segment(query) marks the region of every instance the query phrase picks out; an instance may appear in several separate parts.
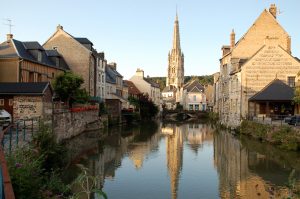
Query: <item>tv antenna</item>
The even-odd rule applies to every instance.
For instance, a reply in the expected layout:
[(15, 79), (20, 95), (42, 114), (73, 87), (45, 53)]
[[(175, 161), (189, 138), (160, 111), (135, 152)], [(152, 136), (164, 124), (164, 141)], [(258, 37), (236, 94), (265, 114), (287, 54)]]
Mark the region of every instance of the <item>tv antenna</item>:
[(14, 25), (12, 24), (12, 20), (8, 18), (4, 19), (4, 20), (8, 22), (3, 24), (7, 26), (9, 27), (9, 34), (11, 34), (11, 30)]

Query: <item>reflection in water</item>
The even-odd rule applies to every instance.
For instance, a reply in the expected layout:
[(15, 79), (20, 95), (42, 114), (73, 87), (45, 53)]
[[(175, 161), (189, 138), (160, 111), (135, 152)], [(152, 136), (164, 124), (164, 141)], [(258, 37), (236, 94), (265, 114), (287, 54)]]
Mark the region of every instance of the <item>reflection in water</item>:
[[(214, 129), (206, 124), (194, 123), (184, 124), (179, 126), (175, 124), (158, 124), (152, 123), (133, 128), (111, 130), (108, 136), (98, 142), (97, 152), (87, 153), (81, 157), (81, 163), (85, 164), (98, 179), (98, 188), (104, 188), (110, 199), (117, 198), (169, 198), (173, 199), (182, 198), (261, 198), (282, 198), (287, 196), (288, 191), (285, 185), (292, 169), (296, 169), (297, 176), (299, 173), (299, 155), (284, 152), (280, 153), (273, 148), (261, 143), (247, 139), (238, 140), (228, 132), (220, 132), (214, 133)], [(81, 138), (82, 144), (87, 140), (89, 145), (95, 149), (95, 144), (91, 144), (91, 140)], [(290, 161), (294, 158), (298, 161)]]

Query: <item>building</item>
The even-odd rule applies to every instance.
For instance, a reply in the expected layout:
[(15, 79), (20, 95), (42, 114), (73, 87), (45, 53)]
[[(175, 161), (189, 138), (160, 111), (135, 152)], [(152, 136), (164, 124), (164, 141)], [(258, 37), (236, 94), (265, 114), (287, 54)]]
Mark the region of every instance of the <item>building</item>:
[(275, 100), (276, 104), (273, 104), (268, 113), (266, 110), (267, 104), (257, 103), (249, 99), (262, 90), (275, 79), (280, 80), (293, 88), (297, 79), (297, 74), (300, 70), (300, 65), (299, 60), (292, 56), (291, 51), (291, 38), (288, 34), (277, 21), (277, 8), (273, 3), (269, 10), (264, 10), (258, 18), (242, 38), (237, 42), (235, 42), (235, 34), (233, 30), (230, 36), (230, 46), (222, 46), (223, 55), (220, 61), (220, 75), (214, 84), (218, 86), (216, 95), (218, 100), (215, 105), (223, 124), (230, 126), (238, 126), (243, 118), (255, 117), (259, 114), (265, 114), (266, 117), (276, 117), (275, 110), (279, 108), (277, 103), (281, 99)]
[(93, 43), (89, 39), (80, 37), (74, 37), (70, 34), (65, 31), (61, 25), (58, 25), (56, 30), (54, 34), (44, 43), (43, 47), (46, 49), (55, 49), (62, 55), (72, 71), (76, 74), (82, 76), (84, 80), (83, 87), (88, 91), (89, 95), (97, 97), (104, 96), (105, 92), (105, 77), (103, 78), (105, 67), (106, 62), (103, 53), (98, 53), (93, 47)]
[(206, 97), (207, 106), (207, 110), (212, 111), (213, 111), (214, 99), (214, 86), (209, 84), (205, 86), (204, 89)]
[(4, 109), (11, 114), (14, 121), (21, 119), (28, 119), (32, 118), (41, 117), (45, 121), (51, 121), (52, 111), (52, 100), (53, 92), (49, 82), (29, 82), (24, 83), (11, 82), (7, 83), (0, 83), (0, 109)]
[(171, 85), (170, 85), (168, 86), (167, 86), (163, 89), (162, 94), (162, 98), (164, 106), (164, 108), (169, 109), (167, 110), (171, 110), (175, 109), (177, 104), (176, 103), (176, 98), (177, 88), (175, 86)]
[(124, 96), (123, 89), (124, 88), (123, 81), (123, 77), (117, 70), (117, 64), (115, 63), (109, 63), (111, 64), (107, 64), (105, 72), (106, 72), (106, 96), (105, 100), (110, 99), (116, 99), (120, 100), (122, 104), (122, 108), (128, 108), (129, 105), (128, 100), (128, 93), (127, 96)]
[(137, 88), (133, 82), (128, 80), (124, 80), (124, 82), (127, 84), (128, 88), (128, 96), (131, 97), (136, 98), (136, 99), (142, 94), (138, 88)]
[(184, 83), (184, 56), (182, 52), (181, 51), (180, 43), (179, 26), (178, 16), (176, 12), (176, 17), (174, 25), (173, 42), (173, 46), (171, 50), (168, 55), (168, 69), (167, 73), (168, 75), (166, 81), (166, 86), (170, 86), (170, 85), (174, 86), (178, 88), (182, 87)]
[(149, 96), (149, 100), (150, 98), (156, 105), (160, 107), (161, 103), (161, 94), (159, 84), (156, 83), (149, 79), (144, 77), (144, 72), (143, 70), (138, 68), (135, 75), (130, 78), (130, 81), (133, 82), (138, 89), (139, 90), (143, 93)]
[(0, 44), (0, 82), (50, 82), (59, 74), (69, 69), (69, 68), (64, 59), (56, 50), (45, 50), (39, 43), (34, 41), (30, 42), (24, 42), (13, 39), (13, 34), (7, 34), (7, 41)]
[(193, 80), (184, 85), (178, 93), (180, 96), (180, 104), (183, 105), (183, 109), (185, 110), (200, 111), (206, 111), (207, 107), (207, 103), (206, 98), (205, 91), (204, 87), (200, 84), (198, 80), (194, 79), (196, 80)]

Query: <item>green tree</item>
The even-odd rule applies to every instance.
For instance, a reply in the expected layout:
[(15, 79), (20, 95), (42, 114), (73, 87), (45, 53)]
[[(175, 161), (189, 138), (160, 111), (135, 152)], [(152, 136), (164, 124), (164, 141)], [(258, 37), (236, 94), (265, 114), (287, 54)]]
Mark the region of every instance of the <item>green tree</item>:
[(83, 78), (69, 71), (66, 72), (56, 77), (53, 83), (54, 90), (61, 100), (69, 104), (72, 102), (77, 100), (82, 103), (88, 100), (88, 94), (85, 89), (80, 89), (81, 86), (84, 82)]

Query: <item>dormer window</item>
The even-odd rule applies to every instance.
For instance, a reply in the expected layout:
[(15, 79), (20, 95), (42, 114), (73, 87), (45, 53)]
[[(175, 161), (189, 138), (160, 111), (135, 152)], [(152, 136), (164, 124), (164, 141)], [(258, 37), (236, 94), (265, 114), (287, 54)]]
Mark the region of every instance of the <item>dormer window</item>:
[(37, 56), (38, 62), (41, 62), (42, 60), (42, 52), (40, 51), (38, 51)]
[(55, 63), (58, 68), (59, 66), (59, 59), (60, 61), (59, 57), (56, 57), (56, 63)]

